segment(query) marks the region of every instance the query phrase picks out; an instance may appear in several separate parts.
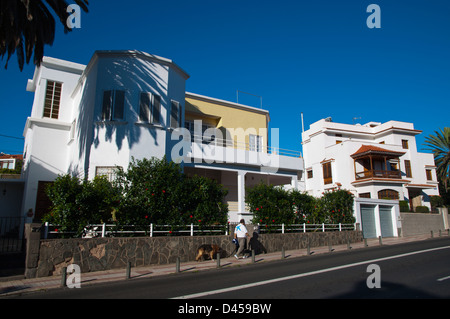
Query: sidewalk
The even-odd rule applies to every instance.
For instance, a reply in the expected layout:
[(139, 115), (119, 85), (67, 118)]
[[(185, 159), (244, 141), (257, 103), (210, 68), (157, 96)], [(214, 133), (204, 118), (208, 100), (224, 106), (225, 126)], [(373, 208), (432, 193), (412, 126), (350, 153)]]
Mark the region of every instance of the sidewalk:
[[(16, 276), (7, 281), (0, 282), (0, 297), (12, 296), (17, 294), (21, 294), (47, 290), (61, 287), (61, 276), (55, 276), (42, 278), (28, 279), (22, 279)], [(93, 285), (100, 283), (116, 281), (127, 280), (126, 268), (81, 274), (81, 287)], [(172, 274), (176, 273), (176, 264), (170, 264), (168, 265), (155, 265), (131, 269), (130, 280)], [(189, 262), (181, 263), (180, 268), (180, 273), (183, 273), (217, 268), (217, 262), (208, 260), (203, 262)], [(431, 234), (408, 237), (392, 238), (382, 238), (382, 245), (392, 245), (416, 241), (426, 240), (431, 238)], [(225, 268), (253, 263), (252, 257), (238, 260), (233, 257), (221, 259), (220, 267)], [(255, 256), (255, 262), (259, 263), (282, 259), (282, 252), (274, 252), (276, 253), (263, 254)], [(285, 258), (291, 259), (296, 257), (307, 256), (307, 249), (285, 251)], [(312, 255), (329, 253), (329, 246), (314, 247), (309, 250)], [(379, 239), (368, 239), (367, 242), (368, 247), (380, 246)], [(333, 252), (344, 251), (350, 249), (345, 245), (332, 246)], [(364, 242), (354, 243), (350, 245), (352, 250), (365, 248)], [(443, 233), (442, 236), (448, 237), (447, 233)], [(433, 237), (439, 237), (436, 233)]]

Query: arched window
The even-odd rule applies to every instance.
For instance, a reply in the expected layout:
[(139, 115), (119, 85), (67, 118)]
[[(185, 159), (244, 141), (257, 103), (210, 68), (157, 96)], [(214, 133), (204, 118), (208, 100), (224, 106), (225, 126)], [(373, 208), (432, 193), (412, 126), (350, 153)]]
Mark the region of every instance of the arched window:
[(399, 198), (399, 194), (397, 191), (388, 189), (386, 189), (378, 192), (378, 197), (379, 199), (383, 199), (398, 200)]

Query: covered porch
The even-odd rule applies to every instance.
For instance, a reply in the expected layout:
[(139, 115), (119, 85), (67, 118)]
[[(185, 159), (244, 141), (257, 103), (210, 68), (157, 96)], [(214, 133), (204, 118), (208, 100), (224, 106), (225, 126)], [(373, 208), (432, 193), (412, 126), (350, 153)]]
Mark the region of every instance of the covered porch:
[(253, 216), (247, 209), (245, 202), (246, 189), (257, 185), (262, 182), (263, 183), (298, 189), (298, 177), (296, 172), (289, 172), (267, 173), (244, 168), (234, 168), (197, 164), (193, 166), (185, 166), (184, 171), (186, 175), (191, 176), (197, 175), (213, 179), (224, 186), (228, 193), (225, 199), (228, 205), (229, 211), (229, 222), (238, 222), (243, 218), (246, 222), (250, 222)]

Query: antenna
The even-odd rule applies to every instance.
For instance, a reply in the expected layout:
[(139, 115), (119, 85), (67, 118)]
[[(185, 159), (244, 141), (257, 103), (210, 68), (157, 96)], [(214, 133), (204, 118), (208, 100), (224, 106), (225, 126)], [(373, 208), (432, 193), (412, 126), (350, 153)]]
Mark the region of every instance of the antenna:
[(305, 130), (304, 129), (304, 119), (303, 112), (301, 112), (301, 116), (302, 128), (302, 132), (303, 134)]
[(238, 90), (237, 91), (237, 104), (239, 104), (239, 93), (242, 93), (253, 96), (261, 98), (260, 99), (260, 107), (262, 110), (263, 106), (262, 96), (257, 95), (245, 92)]

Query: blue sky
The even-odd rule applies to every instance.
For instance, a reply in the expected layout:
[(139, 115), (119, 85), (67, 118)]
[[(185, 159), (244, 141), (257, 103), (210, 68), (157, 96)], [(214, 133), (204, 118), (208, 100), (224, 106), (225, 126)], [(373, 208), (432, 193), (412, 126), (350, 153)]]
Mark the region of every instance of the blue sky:
[[(356, 116), (362, 124), (371, 121), (384, 122), (390, 120), (413, 122), (416, 128), (424, 132), (417, 138), (419, 151), (426, 136), (438, 129), (449, 125), (450, 105), (450, 1), (424, 0), (369, 0), (311, 0), (307, 1), (201, 0), (182, 1), (174, 0), (152, 0), (104, 1), (91, 1), (89, 13), (81, 13), (81, 28), (65, 35), (59, 26), (54, 45), (46, 48), (45, 55), (80, 63), (87, 64), (95, 50), (122, 49), (135, 49), (172, 59), (192, 76), (187, 82), (187, 91), (236, 102), (236, 90), (262, 96), (263, 108), (268, 109), (271, 115), (270, 128), (280, 128), (280, 147), (295, 150), (301, 150), (301, 113), (304, 113), (305, 128), (319, 119), (331, 116), (335, 122), (352, 124)], [(31, 111), (33, 94), (25, 91), (27, 80), (33, 77), (34, 65), (27, 65), (21, 73), (13, 56), (6, 71), (3, 67), (6, 60), (0, 61), (0, 151), (11, 153), (22, 153), (24, 141), (3, 136), (22, 137), (25, 122)], [(368, 29), (366, 7), (373, 2), (381, 7), (381, 29)], [(259, 99), (242, 93), (239, 98), (241, 103), (259, 107)]]

